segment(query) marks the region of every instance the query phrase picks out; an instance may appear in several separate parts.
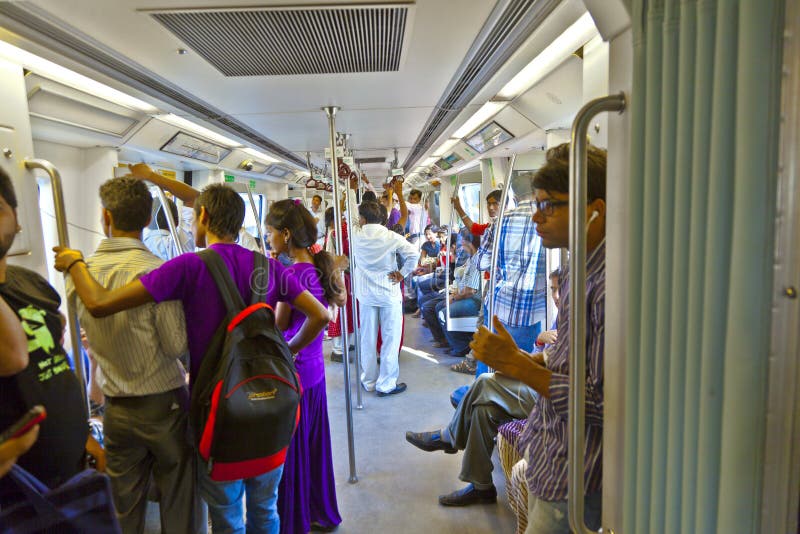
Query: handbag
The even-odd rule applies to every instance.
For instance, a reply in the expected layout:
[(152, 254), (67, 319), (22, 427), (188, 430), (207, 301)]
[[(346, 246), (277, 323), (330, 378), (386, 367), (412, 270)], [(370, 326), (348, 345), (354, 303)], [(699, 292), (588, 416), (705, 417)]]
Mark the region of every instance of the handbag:
[(6, 476), (20, 489), (22, 500), (0, 511), (0, 533), (24, 534), (45, 532), (64, 533), (122, 534), (116, 518), (112, 499), (110, 481), (106, 475), (91, 469), (83, 470), (56, 489), (50, 489), (34, 476), (16, 464)]

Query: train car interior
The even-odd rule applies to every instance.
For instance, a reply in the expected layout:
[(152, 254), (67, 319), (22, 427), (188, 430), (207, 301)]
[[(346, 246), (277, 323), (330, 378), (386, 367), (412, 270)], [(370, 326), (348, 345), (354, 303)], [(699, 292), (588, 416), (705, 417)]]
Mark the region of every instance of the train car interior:
[[(282, 485), (277, 505), (283, 532), (545, 533), (800, 532), (800, 309), (800, 240), (800, 5), (784, 0), (18, 0), (0, 2), (0, 165), (16, 191), (18, 228), (0, 263), (38, 273), (56, 290), (66, 322), (63, 346), (72, 356), (91, 351), (93, 328), (82, 339), (78, 316), (95, 315), (74, 272), (96, 269), (89, 257), (112, 236), (100, 187), (110, 179), (143, 178), (153, 201), (144, 235), (162, 236), (164, 260), (200, 251), (212, 208), (204, 189), (222, 184), (237, 193), (245, 212), (234, 244), (282, 261), (288, 273), (298, 249), (336, 256), (348, 304), (318, 299), (333, 320), (320, 335), (329, 428), (328, 448), (289, 452), (329, 458), (335, 478), (331, 516), (297, 516)], [(279, 254), (277, 216), (289, 199), (315, 220), (317, 235), (296, 249), (294, 229)], [(151, 490), (141, 532), (165, 532), (170, 499)], [(397, 265), (375, 277), (372, 235)], [(69, 356), (79, 382), (98, 374), (97, 361)], [(102, 405), (103, 391), (82, 388), (83, 408)], [(534, 363), (509, 363), (500, 353), (509, 345)], [(148, 273), (139, 282), (150, 302), (159, 302)], [(201, 510), (200, 533), (220, 519)], [(64, 269), (61, 249), (81, 251)], [(380, 225), (370, 218), (373, 203), (385, 217)], [(136, 398), (107, 388), (105, 397)], [(122, 485), (112, 466), (112, 494)], [(548, 528), (541, 505), (557, 518)], [(275, 323), (288, 331), (276, 303)], [(489, 397), (489, 388), (505, 388), (500, 397)], [(187, 351), (194, 357), (191, 324)], [(106, 389), (112, 376), (100, 369)]]

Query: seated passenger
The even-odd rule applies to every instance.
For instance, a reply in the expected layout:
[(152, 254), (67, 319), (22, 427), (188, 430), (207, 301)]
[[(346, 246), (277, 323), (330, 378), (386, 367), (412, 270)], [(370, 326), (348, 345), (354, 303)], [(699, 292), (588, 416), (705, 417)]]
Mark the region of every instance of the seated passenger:
[[(17, 218), (17, 200), (10, 177), (0, 167), (0, 315), (3, 319), (0, 328), (0, 429), (7, 429), (35, 405), (44, 405), (48, 417), (40, 425), (38, 439), (24, 455), (20, 456), (17, 463), (50, 488), (58, 487), (84, 469), (87, 447), (99, 456), (98, 467), (104, 468), (102, 452), (90, 438), (86, 406), (81, 391), (82, 385), (70, 370), (64, 349), (59, 342), (62, 330), (59, 309), (61, 302), (58, 293), (37, 273), (21, 267), (8, 265), (8, 253), (20, 228)], [(20, 496), (20, 488), (4, 477), (0, 482), (0, 506), (5, 506)]]
[[(179, 254), (171, 234), (163, 206), (160, 205), (156, 215), (156, 225), (157, 229), (145, 229), (144, 234), (144, 244), (151, 252), (160, 258), (165, 261), (173, 258)], [(183, 252), (187, 252), (194, 251), (194, 243), (191, 237), (179, 224), (178, 208), (174, 202), (168, 199), (169, 210), (178, 234)]]
[[(558, 318), (558, 338), (547, 359), (532, 356), (518, 346), (499, 322), (495, 321), (496, 335), (481, 327), (471, 346), (477, 358), (534, 388), (540, 395), (529, 415), (520, 439), (520, 448), (527, 450), (528, 522), (526, 534), (567, 534), (570, 530), (567, 513), (568, 463), (569, 320), (569, 286), (564, 272)], [(602, 491), (603, 391), (604, 347), (606, 152), (590, 146), (587, 157), (588, 201), (586, 216), (586, 348), (585, 443), (581, 445), (584, 452), (585, 470), (584, 521), (588, 528), (595, 530), (600, 527)], [(535, 173), (534, 182), (537, 209), (532, 216), (546, 248), (566, 248), (569, 242), (569, 144), (563, 144), (548, 151), (546, 163)]]
[[(458, 506), (495, 501), (496, 494), (491, 475), (493, 467), (491, 457), (498, 428), (512, 419), (523, 419), (532, 408), (537, 394), (533, 388), (500, 373), (481, 374), (472, 385), (456, 408), (456, 412), (448, 426), (438, 431), (421, 433), (406, 432), (406, 440), (425, 451), (442, 450), (449, 453), (464, 449), (460, 479), (470, 484), (464, 488), (439, 498), (440, 504), (448, 506)], [(559, 306), (559, 271), (555, 270), (551, 275), (553, 302)], [(534, 352), (538, 352), (545, 348), (544, 344), (535, 346)], [(540, 338), (552, 339), (552, 334)]]
[[(149, 303), (104, 319), (95, 319), (77, 298), (74, 286), (68, 277), (66, 284), (67, 299), (75, 299), (80, 321), (91, 343), (92, 353), (101, 373), (93, 374), (107, 402), (103, 425), (107, 462), (116, 512), (123, 533), (143, 532), (151, 478), (159, 489), (161, 527), (164, 532), (195, 532), (200, 525), (196, 500), (192, 450), (189, 444), (187, 429), (189, 400), (184, 368), (179, 359), (188, 351), (183, 310), (178, 302)], [(104, 183), (99, 191), (102, 208), (102, 226), (107, 237), (86, 261), (89, 273), (102, 285), (110, 289), (122, 288), (165, 262), (148, 251), (141, 240), (143, 230), (150, 220), (152, 198), (145, 184), (133, 178), (115, 178)]]
[[(458, 281), (455, 292), (449, 296), (450, 302), (450, 317), (453, 318), (477, 316), (481, 306), (481, 273), (472, 261), (467, 261), (465, 265), (456, 269), (462, 272), (455, 277)], [(452, 355), (461, 357), (466, 355), (469, 351), (469, 344), (472, 339), (473, 331), (466, 332), (462, 331), (449, 330), (449, 326), (446, 322), (446, 303), (442, 302), (435, 308), (435, 315), (439, 328), (450, 347)], [(465, 240), (463, 246), (466, 253), (471, 256), (475, 253), (480, 240), (478, 236), (471, 235), (469, 239)]]
[[(178, 300), (182, 302), (187, 326), (187, 335), (190, 358), (190, 389), (213, 335), (227, 314), (226, 307), (209, 271), (201, 258), (195, 254), (183, 254), (138, 279), (120, 288), (109, 290), (98, 284), (87, 268), (79, 251), (56, 247), (56, 268), (71, 275), (77, 294), (94, 317), (104, 317), (148, 303)], [(236, 192), (222, 184), (209, 185), (201, 193), (186, 185), (175, 182), (193, 203), (195, 212), (195, 241), (197, 246), (211, 248), (221, 256), (245, 301), (249, 301), (251, 293), (250, 283), (255, 263), (254, 253), (234, 243), (244, 220), (245, 208), (243, 200)], [(256, 477), (228, 482), (213, 481), (204, 462), (199, 460), (199, 493), (208, 505), (213, 530), (219, 532), (241, 532), (245, 530), (244, 499), (247, 501), (247, 529), (253, 531), (277, 533), (279, 528), (276, 500), (283, 466)], [(290, 303), (307, 317), (303, 325), (288, 342), (289, 349), (295, 354), (315, 339), (327, 322), (329, 312), (307, 291), (303, 290), (296, 278), (277, 261), (269, 260), (270, 268), (265, 301), (274, 308), (279, 300)], [(130, 167), (135, 178), (156, 181), (158, 176), (145, 163)]]
[[(283, 476), (279, 488), (278, 506), (281, 519), (281, 532), (288, 534), (309, 532), (312, 528), (335, 529), (342, 521), (338, 511), (329, 428), (322, 331), (314, 340), (297, 354), (295, 362), (302, 387), (299, 423), (287, 452)], [(294, 262), (288, 269), (325, 307), (329, 303), (342, 307), (346, 296), (341, 277), (336, 271), (333, 255), (323, 251), (313, 254), (309, 250), (315, 242), (316, 227), (312, 214), (300, 204), (288, 199), (273, 203), (266, 218), (271, 249), (275, 251), (287, 251)], [(305, 316), (281, 301), (276, 308), (276, 324), (290, 339), (304, 323)]]
[[(367, 201), (356, 208), (352, 195), (348, 209), (352, 251), (358, 266), (355, 273), (355, 296), (359, 302), (361, 333), (361, 360), (363, 371), (360, 384), (368, 391), (377, 390), (378, 397), (406, 391), (406, 384), (397, 382), (399, 375), (399, 352), (401, 341), (403, 316), (400, 283), (412, 271), (418, 260), (416, 248), (382, 225), (381, 205)], [(377, 368), (376, 344), (379, 330), (381, 334), (380, 369)], [(351, 188), (356, 189), (357, 183), (351, 179)], [(402, 265), (398, 271), (398, 254)], [(357, 212), (359, 219), (353, 217)]]

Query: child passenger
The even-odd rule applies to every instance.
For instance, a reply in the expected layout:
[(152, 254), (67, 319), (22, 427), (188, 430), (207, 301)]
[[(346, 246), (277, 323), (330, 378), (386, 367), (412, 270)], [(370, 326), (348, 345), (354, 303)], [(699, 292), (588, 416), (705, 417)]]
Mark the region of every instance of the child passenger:
[[(116, 289), (108, 290), (97, 283), (88, 270), (80, 251), (57, 248), (55, 268), (70, 275), (80, 298), (92, 316), (103, 317), (150, 302), (181, 301), (185, 313), (190, 361), (190, 389), (212, 336), (226, 316), (226, 307), (205, 263), (195, 254), (184, 254), (173, 259), (135, 281)], [(249, 301), (251, 293), (250, 283), (254, 270), (254, 253), (235, 243), (245, 215), (245, 206), (241, 197), (232, 189), (221, 184), (208, 185), (201, 193), (180, 182), (181, 193), (193, 203), (195, 214), (193, 230), (196, 246), (210, 248), (221, 256), (245, 301)], [(277, 512), (277, 490), (283, 466), (258, 476), (229, 482), (213, 482), (198, 455), (199, 493), (208, 505), (213, 532), (245, 532), (244, 503), (246, 499), (247, 532), (279, 533), (279, 520)], [(278, 301), (288, 301), (307, 318), (288, 340), (289, 349), (295, 354), (317, 338), (329, 319), (327, 309), (298, 283), (297, 279), (278, 262), (270, 259), (266, 302), (275, 307)], [(157, 182), (159, 176), (143, 163), (131, 167), (133, 177)]]
[[(342, 521), (337, 508), (328, 416), (323, 352), (321, 331), (314, 340), (297, 354), (295, 362), (303, 390), (299, 424), (287, 454), (283, 476), (279, 488), (278, 507), (281, 520), (281, 532), (288, 534), (304, 534), (313, 529), (334, 530)], [(322, 250), (313, 255), (309, 248), (315, 243), (316, 227), (314, 217), (305, 207), (287, 199), (273, 204), (266, 218), (269, 242), (274, 255), (285, 251), (294, 262), (288, 269), (303, 286), (326, 307), (329, 303), (344, 306), (346, 295), (332, 255)], [(276, 312), (276, 323), (288, 339), (295, 334), (305, 320), (303, 313), (286, 303), (279, 303)]]

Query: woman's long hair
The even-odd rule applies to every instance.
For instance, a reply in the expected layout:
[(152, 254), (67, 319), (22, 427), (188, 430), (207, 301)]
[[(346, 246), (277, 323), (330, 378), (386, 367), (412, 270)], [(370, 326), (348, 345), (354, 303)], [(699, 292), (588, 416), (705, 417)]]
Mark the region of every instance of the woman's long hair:
[[(303, 206), (289, 199), (273, 202), (266, 218), (266, 224), (278, 230), (288, 229), (291, 234), (291, 245), (296, 248), (309, 248), (317, 241), (317, 226), (313, 215)], [(313, 262), (322, 285), (325, 297), (328, 302), (340, 306), (345, 305), (346, 295), (341, 277), (336, 272), (333, 256), (325, 251), (320, 251), (312, 255)]]

